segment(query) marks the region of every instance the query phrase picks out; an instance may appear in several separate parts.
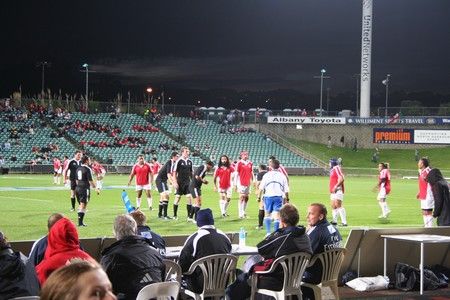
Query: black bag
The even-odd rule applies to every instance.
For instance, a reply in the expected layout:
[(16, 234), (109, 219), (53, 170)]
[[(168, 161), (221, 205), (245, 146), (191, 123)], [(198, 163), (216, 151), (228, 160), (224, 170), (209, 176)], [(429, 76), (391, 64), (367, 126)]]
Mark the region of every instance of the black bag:
[[(395, 287), (400, 290), (405, 291), (409, 291), (413, 290), (416, 291), (420, 289), (420, 271), (419, 269), (403, 263), (397, 263), (395, 266)], [(438, 288), (443, 288), (449, 285), (440, 280), (430, 269), (424, 268), (423, 287), (424, 290), (434, 290)]]

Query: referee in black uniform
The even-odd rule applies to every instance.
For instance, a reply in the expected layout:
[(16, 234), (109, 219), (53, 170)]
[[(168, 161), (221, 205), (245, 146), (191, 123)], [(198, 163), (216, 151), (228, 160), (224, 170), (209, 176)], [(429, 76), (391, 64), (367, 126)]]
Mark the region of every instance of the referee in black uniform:
[(169, 219), (167, 213), (170, 191), (168, 185), (169, 176), (172, 182), (171, 176), (172, 166), (178, 158), (178, 152), (171, 152), (171, 159), (169, 159), (159, 171), (155, 181), (157, 189), (160, 195), (159, 208), (158, 217), (160, 218)]
[[(82, 152), (79, 150), (77, 150), (74, 155), (74, 158), (69, 161), (63, 172), (64, 179), (65, 183), (69, 178), (70, 179), (71, 199), (71, 211), (75, 211), (75, 203), (76, 175), (76, 171), (79, 166), (81, 166), (81, 162)], [(67, 172), (70, 171), (70, 177), (68, 178), (67, 176)]]
[(89, 168), (90, 162), (90, 158), (85, 155), (81, 159), (81, 166), (77, 168), (76, 173), (76, 187), (75, 191), (77, 199), (79, 203), (78, 214), (78, 226), (86, 226), (83, 221), (86, 211), (87, 204), (90, 199), (90, 187), (96, 188), (95, 184), (93, 180), (92, 171), (90, 167)]

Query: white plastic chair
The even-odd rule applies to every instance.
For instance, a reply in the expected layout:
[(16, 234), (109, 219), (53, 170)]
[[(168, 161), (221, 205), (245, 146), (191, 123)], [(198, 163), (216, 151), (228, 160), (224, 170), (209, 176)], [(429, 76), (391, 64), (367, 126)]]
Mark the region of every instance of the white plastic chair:
[(165, 268), (166, 274), (165, 281), (173, 281), (173, 279), (176, 279), (177, 282), (181, 283), (182, 272), (181, 268), (177, 262), (167, 259), (163, 259), (163, 263), (165, 264)]
[[(251, 281), (252, 292), (251, 293), (251, 300), (255, 299), (257, 293), (273, 297), (278, 300), (285, 299), (289, 296), (296, 295), (299, 300), (302, 300), (302, 294), (300, 289), (302, 277), (311, 257), (310, 253), (301, 252), (282, 256), (273, 261), (269, 270), (263, 271), (257, 271), (252, 274)], [(282, 291), (277, 291), (266, 289), (258, 288), (258, 276), (271, 275), (280, 264), (283, 269), (284, 277)]]
[(136, 300), (141, 300), (158, 299), (156, 300), (178, 299), (178, 295), (180, 290), (180, 282), (161, 282), (159, 283), (154, 283), (146, 286), (141, 289), (138, 294)]
[(346, 252), (346, 248), (335, 248), (316, 255), (311, 259), (309, 266), (312, 266), (318, 260), (320, 260), (322, 265), (322, 276), (321, 281), (318, 285), (314, 284), (302, 282), (302, 286), (310, 288), (314, 291), (314, 295), (316, 300), (327, 299), (335, 299), (339, 300), (338, 285), (338, 277), (341, 266)]
[(212, 297), (215, 299), (220, 299), (220, 297), (225, 297), (225, 290), (230, 280), (233, 278), (237, 262), (237, 257), (230, 254), (217, 254), (213, 255), (207, 256), (193, 262), (188, 271), (184, 275), (192, 275), (198, 266), (201, 269), (204, 281), (203, 284), (203, 292), (198, 294), (186, 289), (182, 290), (183, 293), (195, 299), (203, 299), (206, 297)]

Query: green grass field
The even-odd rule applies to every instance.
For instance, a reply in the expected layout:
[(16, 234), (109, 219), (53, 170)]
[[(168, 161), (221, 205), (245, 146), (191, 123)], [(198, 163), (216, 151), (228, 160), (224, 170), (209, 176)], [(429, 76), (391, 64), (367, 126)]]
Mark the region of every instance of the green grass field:
[[(0, 220), (0, 228), (10, 240), (34, 240), (46, 234), (46, 222), (49, 215), (54, 212), (62, 212), (75, 222), (77, 218), (76, 212), (70, 212), (69, 191), (61, 186), (53, 186), (51, 175), (33, 175), (11, 174), (0, 177), (0, 201), (2, 210)], [(349, 227), (339, 227), (341, 234), (346, 238), (351, 228), (360, 227), (422, 227), (422, 219), (419, 204), (415, 197), (417, 189), (417, 180), (392, 179), (392, 191), (389, 200), (392, 213), (388, 220), (382, 221), (378, 219), (380, 212), (375, 193), (371, 191), (376, 182), (376, 177), (347, 177), (346, 184), (345, 206), (347, 211)], [(121, 200), (121, 187), (127, 183), (127, 175), (107, 175), (104, 183), (104, 187), (115, 186), (117, 188), (105, 189), (99, 196), (94, 193), (88, 206), (88, 212), (85, 218), (88, 227), (80, 228), (79, 233), (81, 238), (91, 237), (112, 236), (112, 224), (115, 216), (124, 212), (124, 207)], [(203, 195), (203, 208), (210, 207), (214, 213), (217, 227), (226, 232), (237, 232), (243, 226), (248, 233), (247, 244), (254, 245), (264, 237), (265, 230), (254, 230), (257, 223), (257, 204), (255, 194), (251, 195), (248, 211), (249, 218), (241, 221), (237, 216), (237, 194), (233, 193), (232, 203), (229, 209), (230, 217), (223, 219), (219, 217), (218, 194), (213, 192), (211, 185), (204, 185), (202, 189)], [(308, 205), (313, 202), (321, 202), (329, 206), (328, 183), (328, 177), (290, 177), (291, 187), (290, 200), (296, 205), (300, 212), (300, 224), (305, 225), (306, 210)], [(172, 235), (189, 234), (196, 230), (196, 225), (186, 222), (185, 198), (181, 200), (178, 221), (165, 221), (157, 218), (158, 196), (154, 190), (153, 195), (154, 210), (143, 209), (147, 216), (149, 225), (154, 231), (163, 235)], [(135, 189), (129, 188), (128, 193), (134, 204)], [(172, 196), (169, 209), (169, 216), (172, 212)], [(209, 174), (206, 179), (212, 179)]]

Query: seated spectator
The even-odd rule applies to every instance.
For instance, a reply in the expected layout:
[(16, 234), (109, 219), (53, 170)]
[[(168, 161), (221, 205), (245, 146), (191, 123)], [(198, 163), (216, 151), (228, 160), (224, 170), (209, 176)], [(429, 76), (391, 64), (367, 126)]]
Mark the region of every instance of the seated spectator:
[(96, 261), (88, 254), (80, 249), (79, 242), (78, 233), (75, 226), (72, 221), (64, 217), (56, 222), (51, 228), (48, 235), (48, 244), (44, 255), (44, 259), (36, 266), (36, 271), (40, 284), (43, 285), (48, 277), (52, 272), (65, 265), (67, 261), (73, 258), (78, 258), (88, 260), (92, 262)]
[(101, 264), (113, 285), (113, 289), (116, 294), (123, 294), (123, 299), (135, 300), (140, 289), (149, 284), (163, 281), (165, 277), (165, 267), (162, 256), (153, 246), (151, 241), (141, 236), (136, 235), (137, 229), (137, 225), (134, 219), (128, 215), (118, 215), (114, 222), (114, 234), (117, 241), (102, 252)]
[(44, 285), (41, 292), (40, 299), (43, 300), (58, 300), (63, 299), (67, 300), (88, 299), (117, 300), (117, 298), (113, 293), (111, 283), (106, 274), (97, 263), (93, 263), (81, 260), (72, 260), (69, 264), (59, 269), (52, 273)]
[[(310, 239), (313, 255), (318, 254), (331, 249), (341, 247), (341, 243), (342, 239), (340, 234), (336, 227), (330, 224), (327, 219), (327, 210), (324, 204), (318, 203), (313, 203), (308, 207), (307, 221), (308, 225), (307, 229), (307, 233)], [(320, 283), (322, 275), (322, 266), (320, 260), (317, 260), (314, 265), (306, 269), (303, 280), (304, 282), (316, 284)], [(314, 294), (311, 289), (302, 287), (302, 292), (307, 298), (314, 299)]]
[(22, 253), (13, 251), (4, 235), (0, 230), (0, 299), (10, 299), (15, 297), (28, 296), (37, 296), (39, 292), (39, 284), (33, 267), (27, 267), (25, 263), (26, 258)]
[[(253, 271), (256, 270), (266, 270), (270, 269), (272, 262), (279, 257), (299, 252), (304, 252), (312, 254), (311, 244), (306, 232), (305, 227), (297, 225), (299, 221), (299, 214), (297, 209), (294, 205), (288, 204), (284, 204), (280, 211), (280, 228), (268, 236), (257, 245), (259, 255), (264, 259), (251, 267), (249, 273), (243, 273), (239, 275), (237, 279), (227, 290), (227, 294), (230, 299), (245, 299), (250, 297), (251, 292), (251, 288), (248, 282)], [(259, 277), (259, 288), (278, 290), (282, 290), (284, 276), (282, 267), (278, 266), (273, 273), (268, 275)]]
[(140, 210), (135, 210), (134, 212), (130, 213), (130, 216), (136, 221), (137, 225), (137, 235), (143, 236), (144, 237), (150, 240), (155, 248), (163, 255), (165, 254), (166, 247), (165, 240), (159, 235), (152, 231), (151, 230), (149, 226), (145, 225), (147, 220), (147, 218), (145, 214)]
[[(47, 248), (48, 242), (48, 235), (47, 235), (34, 242), (32, 246), (29, 257), (28, 258), (27, 264), (31, 264), (30, 263), (34, 266), (36, 266), (43, 260), (45, 252)], [(49, 231), (56, 222), (65, 217), (61, 214), (59, 213), (55, 213), (49, 216), (47, 223), (48, 231)]]
[[(188, 237), (181, 251), (179, 261), (183, 273), (187, 272), (193, 262), (208, 255), (231, 253), (231, 242), (225, 233), (215, 228), (213, 215), (211, 210), (208, 207), (207, 209), (199, 210), (197, 214), (197, 221), (198, 231)], [(195, 272), (191, 275), (182, 277), (186, 280), (187, 287), (188, 289), (197, 293), (201, 292), (203, 288), (203, 276), (200, 268), (197, 268)]]

